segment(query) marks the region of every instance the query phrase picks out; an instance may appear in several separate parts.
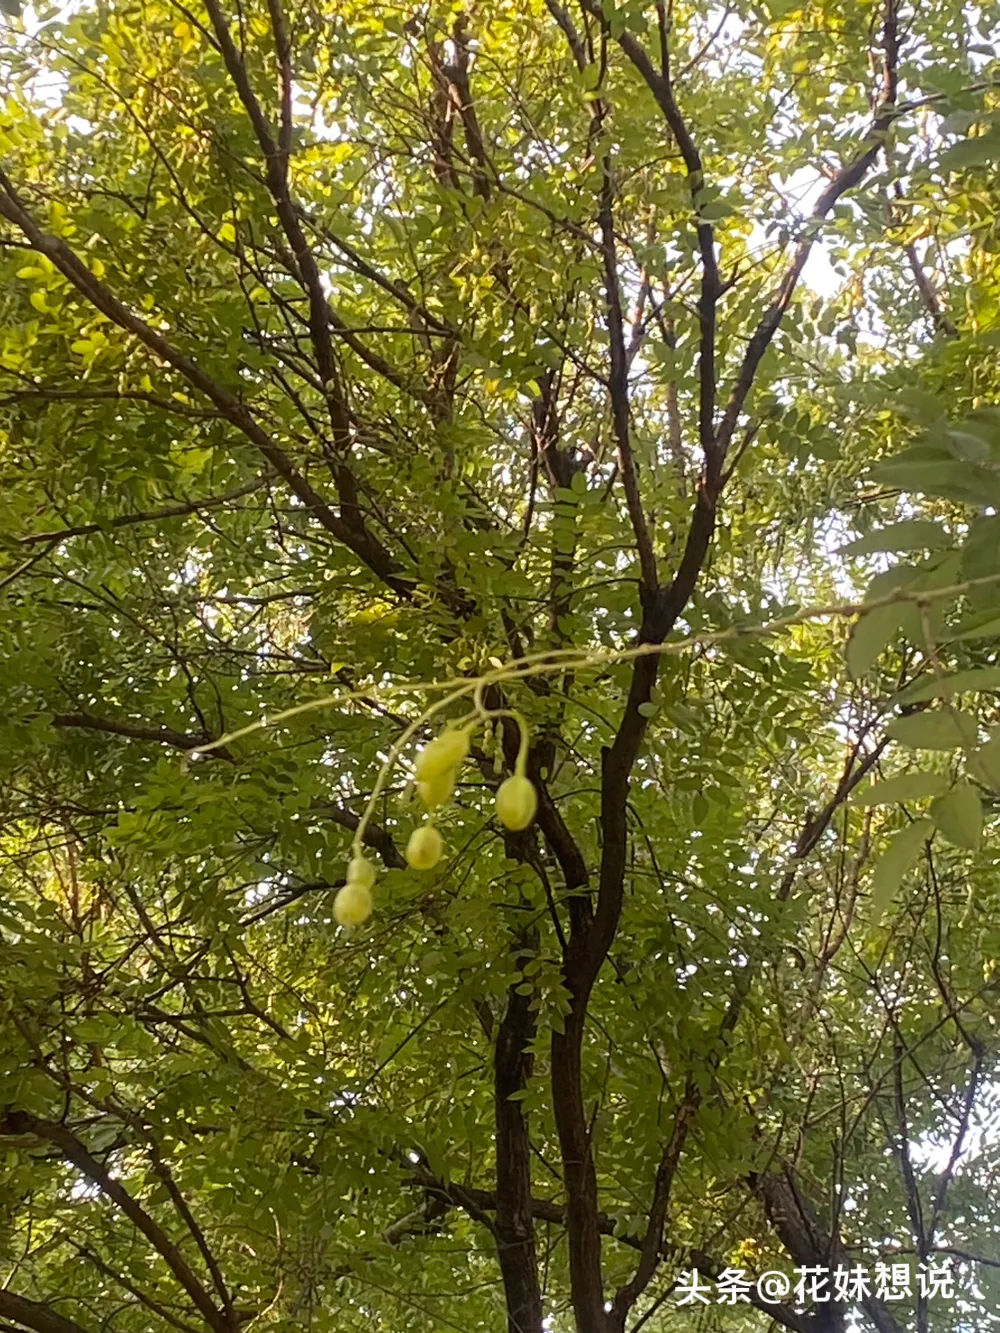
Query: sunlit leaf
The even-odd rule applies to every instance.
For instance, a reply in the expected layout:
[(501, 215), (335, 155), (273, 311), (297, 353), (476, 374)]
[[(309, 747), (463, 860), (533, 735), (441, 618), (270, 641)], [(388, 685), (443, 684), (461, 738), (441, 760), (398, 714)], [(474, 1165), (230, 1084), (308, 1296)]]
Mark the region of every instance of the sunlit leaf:
[(977, 733), (976, 719), (971, 714), (950, 710), (924, 711), (893, 719), (886, 727), (886, 734), (891, 738), (910, 748), (930, 750), (952, 750), (975, 744)]
[(905, 876), (919, 858), (927, 841), (933, 834), (935, 826), (932, 820), (924, 818), (909, 824), (894, 834), (876, 863), (872, 876), (870, 891), (870, 916), (873, 924), (877, 923), (896, 895)]
[(904, 605), (898, 603), (882, 606), (861, 614), (851, 630), (847, 646), (847, 665), (853, 677), (859, 678), (873, 665), (885, 648), (889, 645), (905, 624), (907, 609)]
[(986, 667), (936, 676), (922, 682), (916, 682), (899, 693), (894, 701), (901, 704), (921, 702), (941, 698), (948, 698), (960, 693), (967, 693), (1000, 691), (1000, 667)]
[(948, 782), (943, 775), (926, 772), (911, 772), (898, 775), (872, 785), (853, 798), (855, 804), (863, 806), (872, 806), (918, 800), (938, 795), (947, 790)]
[(948, 546), (950, 539), (940, 524), (929, 520), (911, 519), (878, 530), (854, 541), (842, 548), (842, 553), (855, 556), (886, 552), (905, 552), (926, 549), (936, 549)]
[(958, 847), (974, 850), (979, 847), (982, 838), (983, 820), (982, 804), (978, 792), (970, 782), (960, 782), (947, 795), (943, 795), (932, 804), (930, 814), (935, 826), (948, 841)]

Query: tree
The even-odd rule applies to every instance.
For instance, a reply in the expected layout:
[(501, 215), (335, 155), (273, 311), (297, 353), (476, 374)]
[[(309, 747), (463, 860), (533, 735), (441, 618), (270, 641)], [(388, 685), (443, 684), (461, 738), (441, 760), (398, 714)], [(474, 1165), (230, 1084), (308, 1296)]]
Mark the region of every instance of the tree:
[[(4, 521), (0, 1119), (4, 1326), (39, 1333), (243, 1329), (763, 1330), (945, 1333), (997, 1322), (995, 861), (1000, 611), (996, 62), (1000, 6), (814, 3), (438, 5), (147, 3), (12, 15), (5, 33), (0, 208), (5, 320), (0, 365)], [(406, 839), (424, 815), (411, 786), (413, 751), (465, 717), (474, 727), (455, 793), (435, 812), (445, 857), (425, 872), (406, 867)], [(355, 854), (378, 864), (373, 917), (353, 934), (337, 927), (332, 904)], [(794, 1270), (894, 1265), (893, 1290), (795, 1288)], [(526, 830), (497, 823), (492, 799), (520, 759), (538, 811)], [(696, 1276), (733, 1300), (681, 1304)]]

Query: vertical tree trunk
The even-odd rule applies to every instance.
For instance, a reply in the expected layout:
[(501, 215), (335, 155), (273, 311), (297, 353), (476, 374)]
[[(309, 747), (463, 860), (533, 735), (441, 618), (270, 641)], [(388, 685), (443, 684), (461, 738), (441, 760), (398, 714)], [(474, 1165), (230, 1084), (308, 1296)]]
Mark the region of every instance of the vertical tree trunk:
[[(518, 981), (509, 990), (507, 1008), (497, 1032), (494, 1060), (494, 1084), (496, 1139), (496, 1200), (495, 1237), (507, 1307), (508, 1333), (543, 1333), (543, 1310), (536, 1255), (534, 1221), (532, 1211), (530, 1146), (527, 1117), (521, 1100), (511, 1100), (512, 1095), (525, 1089), (532, 1072), (533, 1056), (528, 1048), (536, 1033), (535, 1015), (530, 1006), (532, 996), (518, 993)], [(522, 935), (514, 941), (514, 949), (523, 948), (526, 942)]]

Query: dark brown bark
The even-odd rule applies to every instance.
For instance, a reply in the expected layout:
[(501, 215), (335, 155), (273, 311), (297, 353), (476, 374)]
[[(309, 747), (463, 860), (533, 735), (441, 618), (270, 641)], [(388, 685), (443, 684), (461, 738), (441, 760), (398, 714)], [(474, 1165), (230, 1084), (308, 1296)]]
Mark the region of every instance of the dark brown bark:
[(33, 1333), (87, 1333), (83, 1326), (55, 1311), (50, 1304), (37, 1302), (17, 1295), (9, 1290), (0, 1290), (0, 1316), (33, 1331)]
[[(506, 1299), (508, 1333), (543, 1333), (543, 1311), (536, 1252), (531, 1182), (531, 1151), (527, 1118), (522, 1099), (511, 1100), (526, 1089), (534, 1065), (529, 1046), (535, 1035), (536, 1022), (531, 995), (519, 993), (522, 979), (509, 989), (506, 1012), (498, 1026), (494, 1056), (494, 1078), (496, 1145), (496, 1202), (495, 1239)], [(523, 935), (514, 942), (515, 951), (531, 945)]]
[[(837, 1241), (824, 1228), (811, 1204), (806, 1198), (790, 1166), (785, 1165), (781, 1171), (769, 1171), (751, 1179), (751, 1184), (763, 1201), (766, 1213), (787, 1252), (798, 1266), (851, 1266), (850, 1258)], [(902, 1333), (900, 1326), (883, 1302), (874, 1297), (866, 1297), (860, 1301), (866, 1314), (879, 1333)], [(846, 1313), (842, 1306), (832, 1302), (822, 1306), (814, 1324), (816, 1333), (844, 1333)]]
[[(82, 712), (56, 715), (51, 718), (52, 725), (59, 729), (84, 729), (149, 743), (161, 744), (184, 751), (191, 751), (214, 740), (211, 735), (182, 733), (170, 728), (128, 723), (96, 716)], [(222, 748), (208, 752), (219, 758), (231, 759), (231, 755)]]
[[(496, 1209), (496, 1193), (469, 1186), (457, 1187), (437, 1179), (422, 1167), (410, 1167), (412, 1175), (434, 1200), (448, 1207), (463, 1209), (480, 1220)], [(749, 1295), (749, 1303), (769, 1316), (775, 1323), (796, 1333), (824, 1333), (815, 1316), (797, 1311), (786, 1305), (763, 1302), (752, 1291)], [(682, 1268), (693, 1269), (710, 1281), (715, 1281), (725, 1265), (698, 1248), (675, 1247), (665, 1238), (661, 1245), (660, 1257), (672, 1260)], [(560, 1226), (567, 1225), (567, 1211), (565, 1205), (549, 1200), (532, 1197), (531, 1202), (532, 1216), (537, 1220)], [(616, 1222), (606, 1214), (598, 1212), (595, 1224), (601, 1237), (615, 1239), (620, 1245), (639, 1250), (645, 1243), (630, 1236), (616, 1235)], [(415, 1226), (424, 1230), (423, 1213), (407, 1214), (407, 1222), (416, 1219)]]

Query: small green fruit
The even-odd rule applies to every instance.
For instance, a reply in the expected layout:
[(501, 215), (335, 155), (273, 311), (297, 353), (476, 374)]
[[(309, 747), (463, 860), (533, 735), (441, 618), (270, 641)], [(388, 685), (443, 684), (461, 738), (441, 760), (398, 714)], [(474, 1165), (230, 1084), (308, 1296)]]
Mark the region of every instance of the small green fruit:
[(495, 800), (497, 815), (503, 825), (513, 831), (519, 831), (528, 827), (534, 819), (537, 811), (537, 795), (533, 784), (527, 777), (515, 775), (505, 780), (498, 789)]
[(436, 828), (430, 825), (426, 825), (417, 829), (411, 834), (406, 851), (406, 860), (410, 867), (416, 870), (429, 870), (435, 867), (440, 860), (443, 852), (443, 842), (440, 834)]
[(417, 791), (420, 798), (426, 807), (430, 810), (434, 810), (447, 803), (453, 794), (456, 778), (456, 770), (452, 768), (445, 771), (432, 779), (417, 782)]
[(349, 929), (356, 927), (364, 923), (372, 913), (373, 904), (370, 889), (359, 883), (349, 881), (338, 893), (334, 901), (334, 916), (338, 924)]
[(456, 769), (465, 758), (469, 749), (469, 733), (467, 729), (450, 728), (433, 740), (418, 753), (415, 763), (416, 778), (420, 782), (429, 782), (444, 775), (450, 770)]
[(356, 885), (368, 891), (375, 885), (376, 871), (374, 865), (363, 856), (353, 856), (349, 863), (346, 878), (348, 885)]

